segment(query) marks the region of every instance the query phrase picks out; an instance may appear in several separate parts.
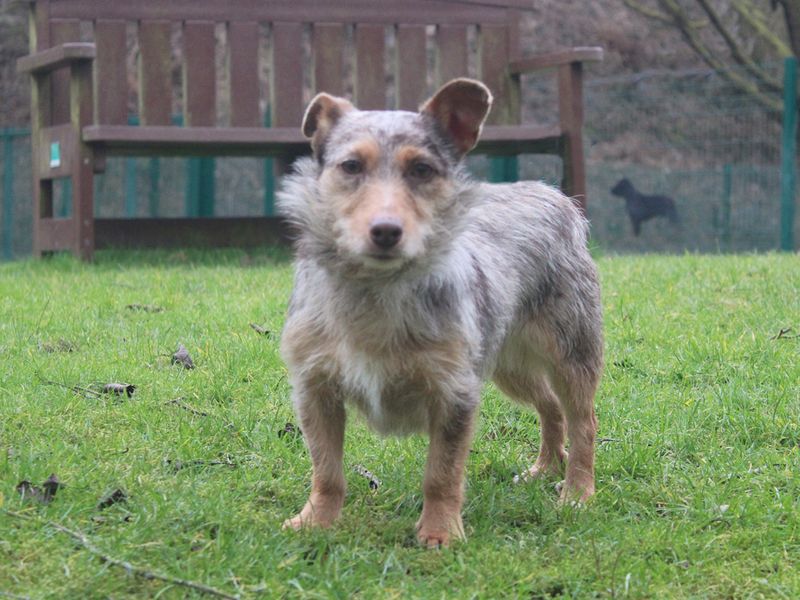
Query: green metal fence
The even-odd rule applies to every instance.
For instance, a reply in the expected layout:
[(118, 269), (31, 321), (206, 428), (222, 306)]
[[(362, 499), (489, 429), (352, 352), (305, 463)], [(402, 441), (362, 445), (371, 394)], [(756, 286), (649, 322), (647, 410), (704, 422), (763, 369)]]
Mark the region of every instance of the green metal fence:
[[(770, 116), (752, 99), (732, 88), (722, 72), (699, 70), (641, 73), (636, 75), (587, 80), (585, 96), (588, 209), (594, 243), (609, 252), (645, 252), (793, 250), (800, 236), (795, 215), (797, 110), (796, 102), (797, 66), (795, 58), (768, 66), (776, 80), (784, 79), (786, 111), (782, 122)], [(105, 174), (96, 178), (95, 211), (99, 217), (192, 216), (253, 216), (273, 213), (275, 185), (272, 160), (241, 158), (155, 158), (109, 158)], [(31, 253), (31, 199), (30, 144), (26, 128), (0, 128), (0, 166), (3, 176), (0, 219), (0, 246), (5, 260)], [(640, 237), (633, 235), (623, 201), (609, 192), (621, 177), (629, 178), (642, 193), (667, 195), (674, 199), (681, 221), (678, 227), (661, 218), (644, 223)], [(555, 184), (560, 181), (561, 165), (556, 157), (522, 156), (518, 162), (470, 158), (468, 163), (477, 176), (494, 181), (518, 176), (523, 179), (543, 179)], [(556, 88), (552, 80), (524, 79), (524, 118), (544, 124), (555, 117)], [(57, 186), (55, 214), (68, 214), (70, 190), (65, 184)]]
[[(794, 216), (797, 120), (796, 83), (797, 60), (793, 58), (765, 66), (776, 81), (784, 80), (786, 107), (783, 123), (766, 112), (753, 98), (733, 88), (724, 72), (701, 70), (643, 73), (636, 76), (590, 80), (586, 89), (586, 130), (590, 197), (589, 212), (594, 239), (601, 247), (618, 251), (737, 251), (795, 249), (798, 227)], [(609, 192), (620, 178), (627, 177), (643, 193), (670, 196), (675, 202), (682, 223), (676, 227), (663, 218), (644, 223), (640, 237), (634, 236), (623, 201)]]

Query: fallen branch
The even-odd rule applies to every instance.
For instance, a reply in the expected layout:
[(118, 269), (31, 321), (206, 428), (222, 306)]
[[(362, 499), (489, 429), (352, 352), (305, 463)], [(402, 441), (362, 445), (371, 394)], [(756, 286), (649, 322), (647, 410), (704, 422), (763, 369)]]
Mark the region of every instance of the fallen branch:
[[(157, 580), (187, 588), (206, 594), (230, 600), (239, 600), (239, 596), (230, 594), (212, 587), (196, 582), (167, 575), (136, 566), (129, 562), (114, 558), (98, 549), (84, 533), (70, 529), (52, 521), (47, 521), (45, 524), (73, 538), (86, 550), (108, 564), (122, 568), (130, 574), (148, 580)], [(23, 519), (36, 521), (38, 519), (8, 510), (3, 511), (10, 516)]]

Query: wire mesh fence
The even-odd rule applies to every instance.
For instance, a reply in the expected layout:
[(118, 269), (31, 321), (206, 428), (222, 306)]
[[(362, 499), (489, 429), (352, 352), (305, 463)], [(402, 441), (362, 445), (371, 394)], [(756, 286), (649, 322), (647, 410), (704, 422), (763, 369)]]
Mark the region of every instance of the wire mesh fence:
[[(685, 70), (586, 80), (585, 87), (585, 134), (587, 158), (588, 210), (594, 244), (609, 252), (762, 251), (779, 249), (781, 220), (781, 121), (750, 96), (736, 90), (725, 73), (708, 70)], [(203, 215), (203, 195), (212, 194), (212, 204), (204, 208), (216, 216), (254, 216), (270, 212), (271, 163), (256, 159), (109, 158), (105, 174), (96, 178), (95, 211), (98, 217)], [(21, 257), (31, 253), (31, 210), (30, 139), (20, 130), (4, 129), (0, 131), (0, 172), (5, 173), (0, 199), (0, 243), (3, 258)], [(643, 223), (637, 236), (623, 199), (610, 191), (624, 177), (642, 194), (671, 197), (679, 219), (676, 224), (661, 215)], [(525, 80), (524, 120), (542, 121), (554, 117), (555, 87), (551, 78)], [(519, 177), (560, 183), (561, 161), (551, 156), (522, 156), (519, 165)], [(68, 211), (69, 191), (65, 185), (56, 186), (56, 212)], [(470, 167), (478, 177), (486, 177), (490, 169), (486, 158), (470, 158)], [(765, 65), (777, 82), (783, 78), (783, 63)], [(794, 240), (800, 240), (800, 227), (794, 222)]]
[[(781, 207), (781, 116), (767, 111), (755, 98), (736, 89), (723, 71), (693, 70), (676, 72), (657, 72), (622, 78), (600, 79), (588, 82), (586, 92), (589, 187), (591, 195), (590, 212), (594, 238), (601, 247), (623, 251), (732, 251), (769, 250), (779, 248)], [(640, 236), (633, 235), (623, 199), (610, 194), (611, 187), (624, 176), (642, 193), (664, 195), (673, 199), (681, 222), (677, 227), (662, 217), (643, 224)], [(764, 65), (778, 83), (783, 77), (783, 63)]]

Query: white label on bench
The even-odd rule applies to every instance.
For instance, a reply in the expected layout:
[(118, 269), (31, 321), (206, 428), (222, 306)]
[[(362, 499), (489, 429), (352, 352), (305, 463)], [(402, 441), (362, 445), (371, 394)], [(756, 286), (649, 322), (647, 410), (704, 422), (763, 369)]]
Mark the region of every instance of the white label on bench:
[(50, 168), (57, 168), (61, 166), (60, 147), (60, 142), (52, 142), (50, 146)]

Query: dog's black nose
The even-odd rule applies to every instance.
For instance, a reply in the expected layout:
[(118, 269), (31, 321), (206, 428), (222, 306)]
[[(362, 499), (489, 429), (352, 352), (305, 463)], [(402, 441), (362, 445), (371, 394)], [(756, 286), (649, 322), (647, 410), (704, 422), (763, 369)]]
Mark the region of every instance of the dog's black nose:
[(386, 220), (382, 220), (373, 223), (370, 229), (370, 236), (373, 243), (378, 247), (384, 250), (388, 250), (397, 245), (401, 238), (403, 231), (401, 226), (397, 222)]

